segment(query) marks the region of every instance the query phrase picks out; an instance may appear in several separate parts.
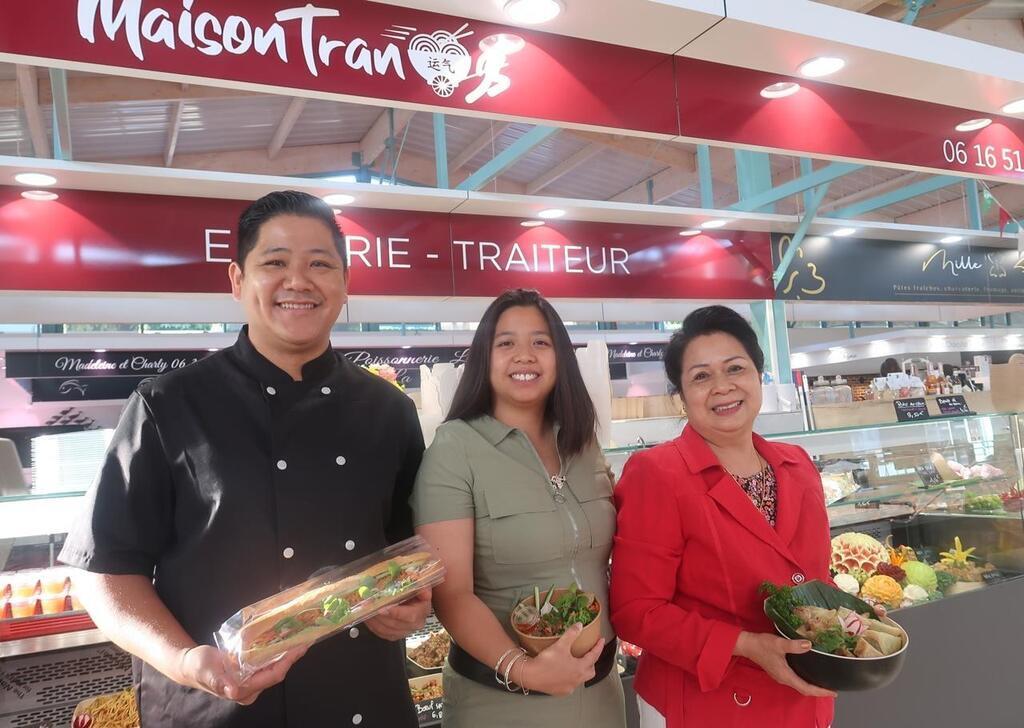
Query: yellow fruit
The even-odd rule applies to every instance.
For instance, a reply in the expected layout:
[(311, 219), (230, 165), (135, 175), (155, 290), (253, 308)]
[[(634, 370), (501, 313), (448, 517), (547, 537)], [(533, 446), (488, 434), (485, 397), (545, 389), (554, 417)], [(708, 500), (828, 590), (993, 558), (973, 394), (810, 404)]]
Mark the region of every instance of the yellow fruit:
[(903, 591), (898, 582), (889, 576), (881, 575), (876, 575), (869, 578), (861, 588), (861, 596), (868, 597), (889, 607), (898, 608), (903, 599)]

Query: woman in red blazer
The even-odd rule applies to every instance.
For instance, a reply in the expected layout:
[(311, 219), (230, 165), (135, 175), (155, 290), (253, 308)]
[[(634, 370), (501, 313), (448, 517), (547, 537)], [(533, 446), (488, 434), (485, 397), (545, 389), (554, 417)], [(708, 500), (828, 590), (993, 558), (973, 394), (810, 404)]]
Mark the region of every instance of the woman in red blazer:
[(806, 683), (791, 670), (784, 656), (809, 650), (811, 644), (779, 638), (762, 610), (761, 583), (798, 584), (811, 579), (829, 580), (829, 529), (819, 474), (805, 451), (795, 446), (767, 442), (751, 430), (761, 404), (762, 353), (753, 330), (737, 313), (720, 305), (694, 310), (671, 340), (665, 354), (666, 373), (684, 402), (689, 421), (678, 439), (632, 455), (614, 492), (619, 514), (611, 570), (611, 620), (619, 637), (643, 648), (635, 680), (643, 728), (729, 728), (734, 727), (827, 728), (832, 721), (834, 693)]

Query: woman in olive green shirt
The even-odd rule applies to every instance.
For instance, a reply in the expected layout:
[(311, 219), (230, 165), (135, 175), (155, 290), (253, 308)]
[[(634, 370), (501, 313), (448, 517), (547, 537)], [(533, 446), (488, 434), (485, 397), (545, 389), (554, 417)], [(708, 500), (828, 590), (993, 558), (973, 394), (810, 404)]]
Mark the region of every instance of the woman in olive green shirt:
[[(616, 521), (610, 479), (594, 434), (594, 408), (582, 380), (569, 337), (557, 313), (536, 291), (517, 290), (504, 293), (489, 306), (477, 329), (447, 422), (439, 428), (419, 470), (412, 501), (418, 532), (440, 551), (448, 569), (445, 582), (434, 589), (434, 609), (455, 643), (444, 669), (444, 728), (498, 728), (527, 725), (566, 728), (619, 728), (625, 725), (622, 688), (615, 665), (615, 640), (607, 616), (607, 567)], [(574, 582), (600, 599), (601, 641), (581, 659), (571, 656), (570, 648), (578, 627), (533, 659), (520, 653), (509, 619), (513, 606), (537, 587), (568, 586)]]

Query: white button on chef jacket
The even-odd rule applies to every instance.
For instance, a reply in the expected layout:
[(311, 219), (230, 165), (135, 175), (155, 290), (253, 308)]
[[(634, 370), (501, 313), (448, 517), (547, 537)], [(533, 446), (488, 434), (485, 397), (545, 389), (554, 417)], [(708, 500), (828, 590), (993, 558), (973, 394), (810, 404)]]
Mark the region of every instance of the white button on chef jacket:
[(343, 456), (338, 456), (336, 459), (336, 463), (340, 466), (341, 466), (345, 465), (347, 461), (345, 457)]
[(279, 470), (285, 470), (287, 467), (287, 463), (286, 461), (282, 459), (277, 461), (276, 466)]
[(361, 724), (362, 720), (362, 718), (361, 714), (356, 713), (352, 718), (352, 723), (353, 725), (357, 725)]
[(353, 639), (358, 637), (360, 633), (359, 629), (356, 627), (354, 627), (350, 629), (349, 634), (350, 638), (354, 638)]
[(345, 546), (346, 550), (350, 551), (354, 550), (356, 544), (353, 540), (350, 540), (346, 541)]
[(267, 394), (271, 395), (275, 395), (276, 393), (276, 389), (272, 386), (267, 386), (266, 389)]
[(321, 388), (321, 390), (322, 394), (327, 395), (329, 395), (332, 391), (330, 387), (326, 386), (325, 386)]
[(294, 549), (291, 547), (286, 547), (282, 553), (283, 557), (287, 559), (291, 559), (294, 555)]

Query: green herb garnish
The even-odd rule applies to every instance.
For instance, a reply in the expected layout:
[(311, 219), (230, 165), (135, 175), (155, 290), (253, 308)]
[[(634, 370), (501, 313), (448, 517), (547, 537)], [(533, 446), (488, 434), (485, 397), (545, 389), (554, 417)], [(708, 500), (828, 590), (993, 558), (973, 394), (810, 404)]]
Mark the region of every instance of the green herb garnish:
[(349, 604), (345, 599), (335, 595), (331, 595), (324, 600), (323, 605), (323, 617), (332, 623), (337, 624), (341, 622), (349, 612)]
[(281, 632), (302, 627), (302, 623), (298, 621), (295, 617), (290, 616), (284, 618), (275, 624), (273, 628), (274, 632)]
[(787, 586), (779, 587), (765, 580), (760, 587), (759, 592), (767, 597), (767, 605), (773, 612), (781, 618), (794, 630), (801, 626), (802, 622), (794, 613), (794, 609), (801, 605), (797, 603), (793, 595), (793, 589)]
[(844, 647), (850, 650), (855, 649), (857, 637), (845, 635), (839, 627), (832, 627), (819, 633), (813, 638), (812, 644), (815, 650), (832, 654)]
[(391, 579), (395, 579), (400, 575), (402, 570), (399, 564), (395, 562), (389, 562), (388, 567), (388, 573)]

